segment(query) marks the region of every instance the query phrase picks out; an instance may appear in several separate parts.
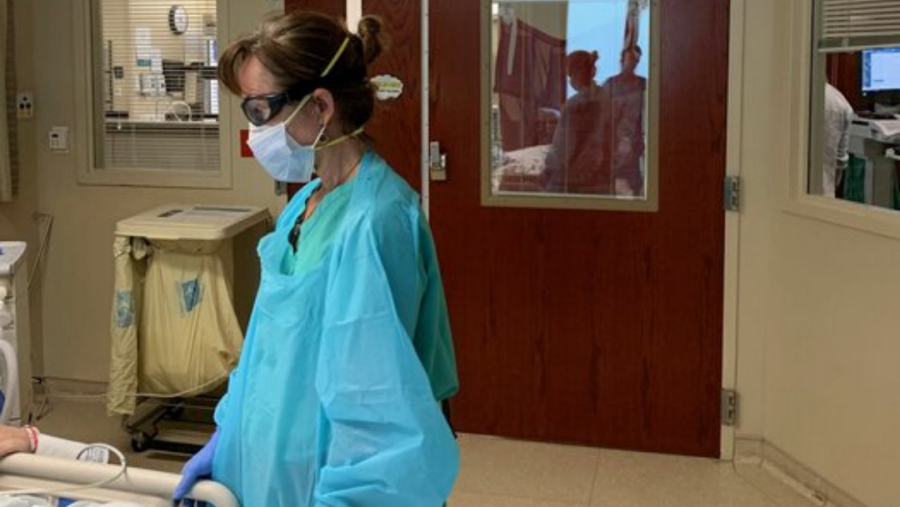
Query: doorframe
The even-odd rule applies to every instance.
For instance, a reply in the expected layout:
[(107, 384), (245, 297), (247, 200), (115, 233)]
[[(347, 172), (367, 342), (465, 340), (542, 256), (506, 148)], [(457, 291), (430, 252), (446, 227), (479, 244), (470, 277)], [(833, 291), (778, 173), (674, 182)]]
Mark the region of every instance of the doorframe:
[(430, 94), (431, 90), (430, 81), (430, 0), (421, 0), (420, 12), (421, 52), (421, 74), (420, 78), (421, 86), (421, 151), (420, 155), (421, 185), (420, 192), (422, 205), (426, 218), (430, 218), (430, 133), (431, 129), (430, 122)]
[[(738, 367), (738, 331), (740, 247), (740, 212), (727, 212), (723, 209), (725, 216), (724, 284), (723, 288), (724, 308), (722, 338), (722, 389), (736, 390)], [(728, 85), (726, 176), (741, 177), (743, 110), (743, 92), (746, 0), (731, 0), (729, 28), (729, 60)], [(430, 0), (421, 0), (421, 141), (421, 203), (426, 217), (430, 216), (430, 173), (429, 160), (430, 124)], [(734, 460), (736, 427), (722, 425), (720, 436), (720, 459), (727, 461)], [(347, 0), (348, 5), (356, 0)]]
[[(738, 359), (739, 290), (740, 280), (740, 238), (741, 214), (740, 210), (736, 212), (725, 212), (725, 235), (723, 331), (722, 388), (737, 391)], [(731, 0), (730, 8), (727, 125), (726, 176), (740, 178), (742, 157), (743, 119), (743, 94), (746, 0)], [(722, 424), (720, 436), (720, 459), (730, 461), (734, 459), (737, 425), (727, 426)]]

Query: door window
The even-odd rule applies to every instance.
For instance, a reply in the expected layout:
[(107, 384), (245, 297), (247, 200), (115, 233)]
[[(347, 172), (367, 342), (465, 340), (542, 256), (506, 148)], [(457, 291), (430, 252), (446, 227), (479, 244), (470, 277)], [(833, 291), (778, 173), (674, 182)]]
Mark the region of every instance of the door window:
[(578, 1), (496, 1), (491, 3), (489, 48), (490, 72), (486, 80), (485, 103), (489, 105), (486, 124), (490, 139), (484, 194), (486, 204), (538, 207), (574, 207), (654, 210), (656, 199), (654, 141), (655, 110), (653, 72), (655, 57), (650, 0), (582, 0)]

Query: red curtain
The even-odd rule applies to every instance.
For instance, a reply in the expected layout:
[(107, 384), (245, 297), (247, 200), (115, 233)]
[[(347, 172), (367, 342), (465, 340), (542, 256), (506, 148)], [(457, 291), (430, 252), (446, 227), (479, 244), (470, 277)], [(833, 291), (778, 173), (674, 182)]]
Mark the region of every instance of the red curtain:
[(548, 144), (552, 133), (541, 127), (541, 109), (559, 112), (565, 102), (566, 86), (565, 57), (566, 41), (548, 34), (517, 19), (510, 23), (501, 22), (498, 54), (496, 63), (495, 90), (500, 96), (500, 130), (503, 150), (508, 151), (541, 144)]

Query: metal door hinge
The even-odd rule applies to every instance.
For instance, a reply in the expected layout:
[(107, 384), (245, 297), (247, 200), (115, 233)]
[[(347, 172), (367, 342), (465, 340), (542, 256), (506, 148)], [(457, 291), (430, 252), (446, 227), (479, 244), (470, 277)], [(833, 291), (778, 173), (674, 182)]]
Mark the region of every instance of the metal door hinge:
[(740, 199), (740, 180), (738, 176), (726, 176), (724, 186), (724, 202), (725, 210), (735, 212), (739, 211)]
[(731, 427), (736, 426), (738, 418), (738, 396), (737, 392), (733, 390), (723, 389), (721, 392), (721, 423), (722, 425)]

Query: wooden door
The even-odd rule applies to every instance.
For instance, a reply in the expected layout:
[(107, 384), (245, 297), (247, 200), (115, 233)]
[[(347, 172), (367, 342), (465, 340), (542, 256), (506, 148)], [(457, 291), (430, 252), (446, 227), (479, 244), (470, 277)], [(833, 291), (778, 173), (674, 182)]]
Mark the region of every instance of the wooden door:
[[(727, 2), (685, 0), (660, 6), (661, 32), (659, 142), (659, 212), (647, 213), (490, 208), (480, 204), (481, 154), (479, 80), (481, 68), (480, 0), (431, 0), (431, 138), (440, 142), (449, 159), (448, 182), (431, 182), (431, 217), (446, 288), (461, 378), (461, 392), (453, 401), (454, 421), (461, 431), (528, 439), (718, 457), (723, 313), (724, 221), (722, 189), (725, 167), (729, 11)], [(414, 185), (418, 186), (418, 38), (419, 0), (364, 0), (364, 12), (383, 15), (395, 37), (394, 48), (378, 64), (406, 82), (404, 104), (386, 104), (370, 129), (386, 159)]]
[(320, 12), (338, 18), (344, 18), (346, 11), (346, 3), (342, 0), (285, 0), (284, 4), (285, 12), (292, 12), (296, 10), (307, 10)]
[(717, 457), (720, 449), (720, 400), (722, 349), (724, 248), (723, 181), (725, 170), (729, 3), (694, 0), (663, 2), (659, 12), (661, 26), (659, 144), (659, 212), (639, 213), (488, 208), (480, 202), (480, 101), (471, 93), (480, 68), (479, 0), (432, 1), (433, 140), (439, 140), (449, 159), (448, 182), (431, 184), (431, 218), (443, 270), (458, 355), (462, 389), (453, 406), (460, 430), (512, 437)]

